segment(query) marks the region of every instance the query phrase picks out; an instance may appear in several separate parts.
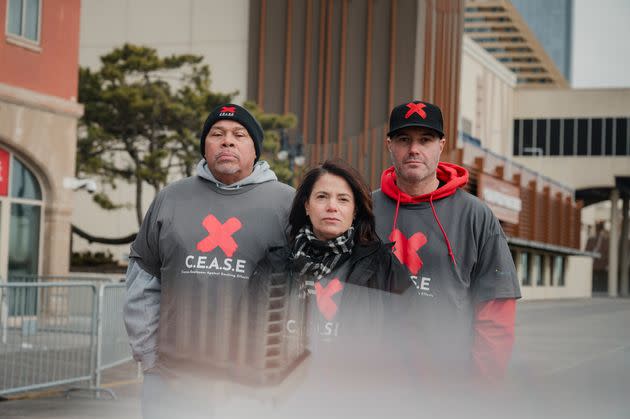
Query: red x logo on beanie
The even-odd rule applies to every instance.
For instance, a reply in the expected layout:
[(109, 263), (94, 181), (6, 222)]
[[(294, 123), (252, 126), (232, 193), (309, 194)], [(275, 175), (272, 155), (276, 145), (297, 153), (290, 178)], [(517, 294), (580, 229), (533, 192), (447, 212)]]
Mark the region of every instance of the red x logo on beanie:
[(235, 113), (236, 109), (236, 107), (234, 106), (223, 106), (221, 110), (219, 111), (222, 113), (224, 112)]
[(411, 102), (406, 105), (409, 109), (405, 115), (405, 119), (407, 119), (413, 115), (415, 113), (417, 113), (421, 118), (426, 119), (427, 116), (425, 111), (422, 109), (426, 107), (427, 106), (423, 103), (418, 103), (416, 104), (412, 102)]
[(427, 238), (421, 231), (414, 234), (408, 239), (399, 229), (395, 229), (389, 236), (389, 240), (395, 243), (393, 252), (401, 263), (405, 265), (413, 275), (416, 275), (423, 266), (423, 262), (418, 254), (418, 250), (427, 243)]
[(238, 244), (236, 242), (231, 236), (243, 226), (237, 218), (233, 217), (230, 218), (222, 225), (213, 214), (209, 214), (202, 222), (203, 227), (207, 230), (208, 236), (197, 244), (197, 250), (204, 252), (209, 252), (219, 246), (226, 256), (231, 257), (238, 248)]
[(330, 281), (326, 287), (323, 287), (320, 282), (315, 283), (316, 299), (319, 310), (328, 321), (332, 320), (336, 315), (338, 308), (337, 304), (333, 301), (332, 297), (343, 289), (343, 285), (338, 278), (335, 278)]

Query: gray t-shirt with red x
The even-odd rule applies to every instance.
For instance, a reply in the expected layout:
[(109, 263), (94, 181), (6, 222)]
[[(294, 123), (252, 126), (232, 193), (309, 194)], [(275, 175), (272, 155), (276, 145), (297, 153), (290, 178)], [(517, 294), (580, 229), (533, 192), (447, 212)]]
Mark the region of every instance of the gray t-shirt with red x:
[(158, 358), (163, 365), (195, 364), (206, 361), (213, 364), (227, 361), (232, 349), (230, 345), (233, 318), (242, 293), (257, 263), (268, 248), (285, 244), (288, 214), (295, 190), (289, 186), (278, 182), (265, 162), (262, 169), (258, 167), (247, 184), (226, 188), (203, 176), (207, 168), (198, 168), (199, 176), (187, 178), (169, 185), (160, 192), (149, 209), (136, 239), (131, 247), (130, 258), (139, 264), (142, 269), (159, 280), (161, 284), (157, 346)]

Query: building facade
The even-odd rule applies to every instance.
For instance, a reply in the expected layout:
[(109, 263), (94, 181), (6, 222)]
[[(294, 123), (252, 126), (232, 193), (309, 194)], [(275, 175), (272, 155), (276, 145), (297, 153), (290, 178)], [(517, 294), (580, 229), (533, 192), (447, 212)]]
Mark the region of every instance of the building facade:
[[(561, 91), (538, 90), (516, 92), (515, 103), (513, 149), (516, 161), (546, 176), (551, 177), (575, 189), (577, 198), (584, 202), (585, 229), (595, 230), (598, 222), (608, 222), (607, 253), (606, 280), (602, 287), (594, 284), (597, 291), (605, 291), (612, 296), (630, 296), (630, 252), (628, 235), (630, 187), (630, 89), (574, 89)], [(601, 218), (602, 207), (608, 209), (609, 215), (606, 220)], [(585, 231), (583, 236), (592, 236)], [(598, 247), (597, 251), (601, 253), (603, 248)]]
[[(99, 56), (126, 42), (146, 45), (156, 48), (159, 54), (192, 53), (201, 55), (211, 69), (213, 90), (226, 92), (239, 91), (235, 101), (254, 100), (268, 112), (279, 113), (292, 112), (298, 117), (299, 126), (289, 133), (291, 142), (303, 144), (308, 165), (336, 155), (345, 158), (361, 171), (373, 188), (378, 185), (381, 172), (389, 163), (383, 144), (390, 109), (396, 104), (416, 98), (434, 101), (444, 109), (446, 131), (456, 136), (458, 121), (463, 0), (380, 0), (360, 1), (338, 0), (239, 0), (226, 3), (218, 0), (191, 0), (176, 2), (169, 0), (119, 0), (105, 3), (98, 0), (83, 0), (80, 60), (82, 66), (98, 67)], [(133, 210), (102, 211), (85, 192), (78, 192), (73, 224), (93, 235), (104, 237), (124, 237), (138, 230)], [(125, 259), (129, 245), (111, 246), (91, 244), (75, 235), (73, 239), (74, 250), (111, 250), (117, 259)], [(123, 184), (110, 194), (115, 202), (130, 202), (131, 188)], [(94, 223), (95, 212), (101, 221)]]
[(522, 92), (534, 91), (518, 87), (516, 74), (468, 36), (464, 36), (460, 104), (460, 130), (459, 147), (449, 158), (467, 167), (470, 173), (469, 191), (485, 201), (497, 215), (508, 238), (519, 277), (524, 298), (566, 298), (587, 297), (591, 295), (591, 275), (593, 259), (583, 248), (584, 241), (580, 235), (582, 203), (577, 199), (575, 188), (569, 183), (559, 181), (556, 176), (542, 172), (520, 161), (513, 153), (514, 126), (516, 99)]
[(63, 178), (74, 176), (77, 121), (83, 111), (77, 100), (80, 0), (43, 1), (0, 0), (0, 23), (2, 38), (0, 42), (0, 149), (0, 281), (15, 280), (25, 276), (67, 274), (69, 262), (70, 230), (73, 203), (72, 191), (63, 188)]
[(573, 0), (556, 0), (552, 1), (540, 0), (510, 0), (514, 5), (526, 22), (560, 71), (567, 80), (571, 80), (571, 73), (573, 32)]

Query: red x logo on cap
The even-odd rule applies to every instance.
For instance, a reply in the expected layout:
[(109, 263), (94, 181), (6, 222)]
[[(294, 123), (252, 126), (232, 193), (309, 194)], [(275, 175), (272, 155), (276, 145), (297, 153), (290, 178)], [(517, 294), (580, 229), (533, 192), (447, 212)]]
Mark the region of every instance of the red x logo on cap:
[(395, 243), (393, 252), (401, 263), (405, 265), (413, 275), (416, 275), (423, 266), (423, 262), (418, 254), (418, 250), (427, 243), (427, 238), (421, 231), (414, 234), (408, 239), (399, 229), (395, 229), (389, 236), (389, 240)]
[(417, 113), (421, 118), (426, 119), (427, 116), (425, 111), (423, 109), (427, 106), (423, 103), (418, 103), (416, 104), (412, 102), (411, 102), (406, 105), (409, 109), (405, 115), (405, 119), (407, 119), (413, 115), (415, 113)]
[(213, 214), (209, 214), (202, 222), (203, 227), (207, 230), (208, 236), (197, 244), (197, 250), (204, 252), (209, 252), (219, 246), (226, 256), (231, 257), (238, 248), (238, 244), (236, 242), (231, 236), (243, 226), (237, 218), (233, 217), (230, 218), (222, 225)]
[(236, 109), (236, 107), (234, 106), (225, 106), (219, 111), (222, 113), (224, 112), (235, 113)]
[(317, 306), (324, 317), (329, 321), (333, 319), (337, 312), (338, 308), (337, 304), (333, 301), (332, 297), (343, 289), (343, 285), (338, 278), (335, 278), (330, 281), (326, 287), (323, 287), (320, 282), (315, 283), (316, 297)]

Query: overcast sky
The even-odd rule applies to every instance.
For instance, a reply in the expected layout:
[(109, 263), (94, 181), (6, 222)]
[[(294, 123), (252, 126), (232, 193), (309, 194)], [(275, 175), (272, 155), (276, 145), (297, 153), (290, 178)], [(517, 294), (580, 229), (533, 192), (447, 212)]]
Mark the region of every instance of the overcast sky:
[(630, 0), (574, 0), (574, 7), (573, 46), (572, 67), (572, 86), (577, 88), (598, 87), (630, 87)]

